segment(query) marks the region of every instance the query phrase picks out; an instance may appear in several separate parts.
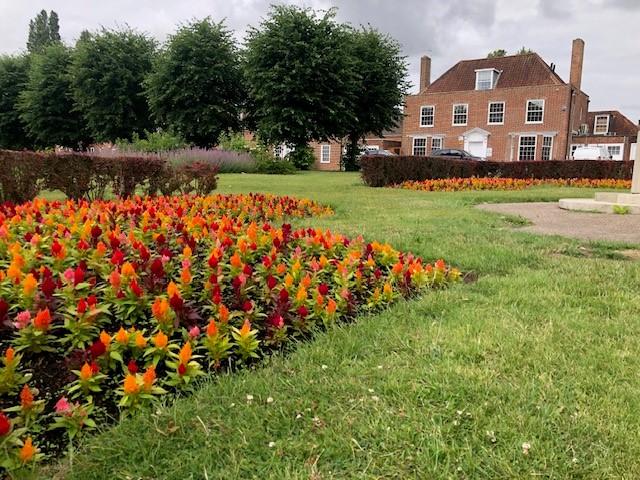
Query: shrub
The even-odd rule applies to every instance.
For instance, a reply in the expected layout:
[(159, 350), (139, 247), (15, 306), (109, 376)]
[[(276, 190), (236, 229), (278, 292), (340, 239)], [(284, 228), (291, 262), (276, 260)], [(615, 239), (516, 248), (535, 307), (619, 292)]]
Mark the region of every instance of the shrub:
[(308, 146), (299, 146), (287, 154), (287, 160), (291, 162), (296, 169), (303, 170), (309, 170), (315, 161), (315, 157), (312, 149)]
[(366, 156), (361, 159), (361, 174), (364, 182), (369, 186), (378, 187), (399, 184), (408, 180), (418, 181), (430, 179), (484, 177), (529, 178), (541, 179), (548, 178), (588, 178), (631, 179), (633, 162), (580, 160), (501, 162), (457, 160), (439, 158), (408, 156), (383, 157), (379, 156)]
[(227, 132), (222, 134), (221, 134), (218, 140), (218, 146), (220, 149), (228, 151), (241, 152), (245, 153), (250, 151), (254, 145), (246, 139), (242, 133), (236, 132)]
[(189, 149), (183, 149), (166, 152), (163, 156), (172, 164), (178, 163), (191, 162), (209, 163), (215, 165), (220, 173), (251, 173), (256, 171), (256, 161), (250, 153), (238, 151), (229, 151), (225, 149), (216, 149), (191, 148)]
[(127, 152), (131, 152), (160, 153), (189, 147), (189, 145), (183, 137), (170, 131), (164, 131), (160, 130), (153, 132), (145, 131), (145, 138), (141, 138), (138, 134), (134, 132), (131, 141), (120, 139), (116, 141), (116, 145), (120, 151)]

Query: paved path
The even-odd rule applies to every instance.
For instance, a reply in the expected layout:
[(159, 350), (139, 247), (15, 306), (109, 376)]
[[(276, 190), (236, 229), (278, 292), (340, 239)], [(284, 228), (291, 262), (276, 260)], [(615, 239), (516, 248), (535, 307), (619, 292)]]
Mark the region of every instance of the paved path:
[(567, 211), (559, 208), (556, 202), (517, 203), (481, 204), (476, 207), (484, 210), (499, 213), (524, 217), (534, 224), (518, 228), (518, 230), (535, 233), (560, 235), (588, 240), (596, 240), (613, 241), (629, 243), (640, 243), (640, 215), (626, 215), (580, 212)]

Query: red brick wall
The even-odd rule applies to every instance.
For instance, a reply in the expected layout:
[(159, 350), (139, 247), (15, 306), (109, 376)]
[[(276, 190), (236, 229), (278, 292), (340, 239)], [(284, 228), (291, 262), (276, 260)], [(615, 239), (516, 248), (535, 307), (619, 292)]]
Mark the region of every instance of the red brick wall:
[[(340, 163), (342, 148), (341, 142), (330, 141), (328, 142), (313, 142), (309, 144), (314, 153), (315, 161), (311, 169), (323, 171), (340, 171)], [(330, 152), (329, 163), (321, 163), (321, 149), (322, 145), (330, 145)]]
[[(554, 133), (552, 159), (564, 159), (566, 155), (569, 120), (568, 114), (571, 89), (570, 85), (546, 85), (475, 91), (469, 91), (438, 93), (425, 93), (407, 97), (401, 149), (402, 154), (410, 155), (412, 151), (412, 136), (425, 136), (444, 135), (444, 148), (464, 148), (464, 142), (460, 137), (466, 132), (477, 127), (489, 132), (487, 147), (492, 149), (492, 154), (488, 159), (496, 161), (518, 160), (519, 133), (537, 134), (536, 158), (541, 159), (543, 133)], [(545, 100), (543, 124), (525, 124), (526, 100), (541, 99)], [(588, 97), (578, 90), (573, 100), (571, 123), (578, 126), (586, 119)], [(488, 104), (492, 101), (505, 101), (504, 125), (488, 125)], [(452, 126), (452, 114), (453, 104), (468, 103), (468, 113), (467, 126)], [(420, 108), (424, 105), (433, 105), (435, 109), (434, 127), (420, 127)], [(427, 142), (427, 154), (430, 148), (430, 137)]]

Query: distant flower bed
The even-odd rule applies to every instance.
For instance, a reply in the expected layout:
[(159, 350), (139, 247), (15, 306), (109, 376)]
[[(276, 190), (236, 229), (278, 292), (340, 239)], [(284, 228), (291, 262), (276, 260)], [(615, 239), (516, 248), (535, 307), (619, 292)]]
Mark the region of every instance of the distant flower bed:
[(413, 190), (446, 192), (484, 190), (520, 190), (536, 186), (576, 187), (595, 188), (630, 189), (631, 185), (631, 180), (607, 179), (590, 179), (586, 178), (566, 179), (522, 179), (491, 177), (473, 178), (455, 178), (418, 181), (408, 181), (401, 183), (396, 187)]
[(259, 194), (138, 198), (125, 200), (49, 202), (37, 199), (18, 206), (0, 206), (0, 406), (0, 465), (7, 471), (20, 472), (30, 469), (45, 453), (53, 454), (80, 434), (123, 413), (147, 407), (166, 394), (190, 389), (199, 377), (222, 368), (249, 363), (293, 339), (306, 337), (315, 330), (348, 320), (361, 312), (382, 308), (397, 299), (456, 281), (460, 274), (439, 261), (431, 265), (410, 254), (398, 252), (386, 244), (353, 239), (323, 229), (294, 229), (288, 224), (277, 227), (271, 221), (332, 213), (329, 208), (308, 200)]

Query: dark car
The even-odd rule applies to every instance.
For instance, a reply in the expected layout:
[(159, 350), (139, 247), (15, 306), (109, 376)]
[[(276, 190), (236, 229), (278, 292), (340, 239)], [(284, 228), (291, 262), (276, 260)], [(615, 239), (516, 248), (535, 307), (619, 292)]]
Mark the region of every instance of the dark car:
[(483, 159), (479, 157), (474, 156), (468, 152), (464, 150), (460, 149), (440, 149), (432, 151), (430, 156), (435, 157), (443, 157), (459, 159), (466, 160), (471, 160), (482, 161)]

